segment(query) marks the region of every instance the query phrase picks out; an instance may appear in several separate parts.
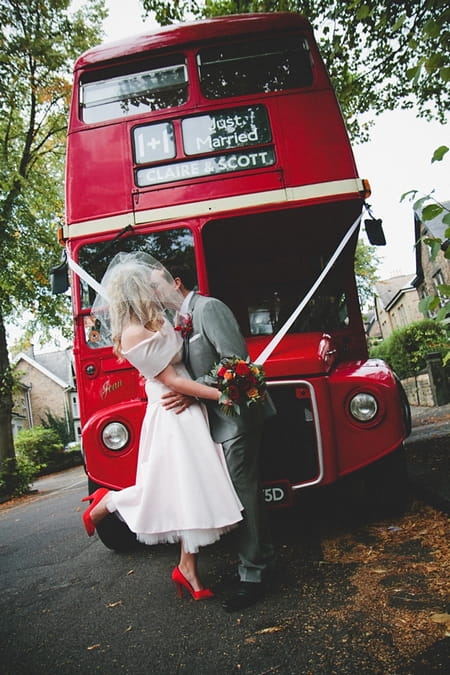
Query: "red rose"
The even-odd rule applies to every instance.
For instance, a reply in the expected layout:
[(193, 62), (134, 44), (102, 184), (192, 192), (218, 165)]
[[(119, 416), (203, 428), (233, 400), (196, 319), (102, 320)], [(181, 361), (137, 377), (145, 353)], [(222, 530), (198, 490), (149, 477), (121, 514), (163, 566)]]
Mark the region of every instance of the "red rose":
[(243, 361), (236, 363), (235, 371), (238, 376), (244, 376), (248, 374), (250, 369), (247, 363)]
[(232, 385), (230, 385), (228, 389), (228, 395), (231, 400), (235, 401), (239, 399), (240, 398), (240, 394), (239, 390), (236, 386)]

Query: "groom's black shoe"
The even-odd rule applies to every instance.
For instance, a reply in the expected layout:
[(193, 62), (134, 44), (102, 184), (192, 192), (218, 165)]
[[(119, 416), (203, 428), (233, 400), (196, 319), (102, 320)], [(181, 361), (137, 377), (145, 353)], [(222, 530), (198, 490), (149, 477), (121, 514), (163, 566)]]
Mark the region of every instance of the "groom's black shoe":
[(254, 604), (264, 596), (264, 588), (262, 583), (257, 583), (240, 581), (236, 590), (230, 593), (225, 599), (222, 604), (223, 608), (228, 612), (238, 611), (246, 608)]

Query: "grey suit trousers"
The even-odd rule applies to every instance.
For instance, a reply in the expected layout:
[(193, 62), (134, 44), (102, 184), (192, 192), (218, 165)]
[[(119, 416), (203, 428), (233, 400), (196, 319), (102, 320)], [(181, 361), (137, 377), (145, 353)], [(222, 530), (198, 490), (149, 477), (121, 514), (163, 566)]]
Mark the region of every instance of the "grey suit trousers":
[(233, 535), (237, 538), (237, 548), (240, 560), (239, 569), (239, 576), (241, 581), (252, 582), (261, 582), (267, 569), (274, 565), (274, 552), (271, 540), (267, 512), (259, 479), (259, 457), (261, 441), (261, 428), (254, 428), (250, 432), (222, 442), (224, 453), (232, 481), (236, 491), (244, 507), (244, 518)]

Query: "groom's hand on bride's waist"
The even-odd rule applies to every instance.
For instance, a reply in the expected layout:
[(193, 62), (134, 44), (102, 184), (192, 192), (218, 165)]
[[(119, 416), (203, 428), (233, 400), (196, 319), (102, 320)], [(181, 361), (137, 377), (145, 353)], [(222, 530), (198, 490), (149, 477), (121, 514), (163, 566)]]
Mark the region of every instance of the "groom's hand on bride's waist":
[(168, 392), (163, 394), (161, 398), (161, 403), (164, 408), (168, 410), (173, 410), (177, 415), (185, 410), (197, 400), (192, 397), (174, 392)]

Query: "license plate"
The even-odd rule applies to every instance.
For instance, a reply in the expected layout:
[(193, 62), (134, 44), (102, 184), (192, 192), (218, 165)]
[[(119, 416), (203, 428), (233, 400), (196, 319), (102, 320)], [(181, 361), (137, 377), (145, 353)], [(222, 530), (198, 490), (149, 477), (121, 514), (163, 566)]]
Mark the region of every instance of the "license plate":
[(292, 490), (289, 481), (278, 481), (271, 483), (264, 483), (263, 487), (264, 501), (271, 507), (287, 507), (292, 505)]

